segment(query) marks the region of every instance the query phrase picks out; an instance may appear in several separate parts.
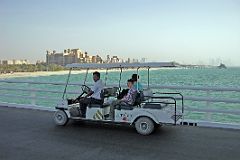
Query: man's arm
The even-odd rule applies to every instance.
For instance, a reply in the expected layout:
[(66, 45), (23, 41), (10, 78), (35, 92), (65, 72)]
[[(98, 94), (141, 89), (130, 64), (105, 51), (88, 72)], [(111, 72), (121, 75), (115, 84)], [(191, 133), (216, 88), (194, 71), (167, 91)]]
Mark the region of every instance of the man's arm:
[(84, 97), (86, 98), (92, 95), (94, 92), (92, 90)]
[(90, 96), (96, 91), (98, 86), (97, 87), (96, 82), (90, 90), (85, 97), (86, 98)]

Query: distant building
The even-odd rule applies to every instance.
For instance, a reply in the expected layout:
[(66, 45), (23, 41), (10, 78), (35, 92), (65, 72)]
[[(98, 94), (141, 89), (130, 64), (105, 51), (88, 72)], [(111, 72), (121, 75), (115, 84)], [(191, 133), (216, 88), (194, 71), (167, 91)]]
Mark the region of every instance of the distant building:
[(141, 61), (141, 63), (145, 63), (146, 62), (146, 58), (142, 58)]
[(130, 63), (131, 62), (130, 58), (128, 58), (127, 63)]
[(83, 58), (88, 58), (88, 53), (86, 51), (83, 56)]
[(92, 56), (92, 63), (96, 63), (97, 61), (96, 60), (96, 56)]
[(103, 62), (102, 58), (98, 55), (96, 55), (96, 63), (103, 63)]
[(114, 56), (112, 57), (110, 62), (113, 63), (119, 63), (120, 62), (118, 57), (116, 56)]
[(25, 64), (29, 64), (28, 60), (2, 60), (1, 64), (6, 65), (15, 65), (20, 64), (18, 65)]
[(86, 56), (85, 59), (85, 63), (92, 63), (92, 56)]
[(45, 64), (47, 63), (41, 60), (37, 60), (36, 63), (37, 64)]
[(64, 64), (64, 60), (63, 53), (56, 53), (56, 51), (50, 52), (51, 51), (47, 51), (46, 59), (46, 63), (49, 64), (55, 64), (63, 66)]
[(138, 59), (132, 59), (132, 63), (138, 63)]
[(78, 63), (78, 59), (77, 55), (73, 54), (64, 54), (63, 57), (63, 64), (65, 65), (73, 63)]
[(107, 55), (107, 58), (106, 63), (110, 63), (111, 62), (110, 55)]
[(11, 60), (3, 60), (2, 63), (4, 65), (8, 65), (13, 64), (13, 61)]
[(29, 64), (28, 60), (24, 59), (26, 60), (13, 60), (13, 64)]
[(82, 59), (84, 62), (83, 55), (83, 54), (81, 50), (79, 49), (65, 49), (63, 53), (56, 53), (56, 51), (54, 50), (51, 52), (47, 50), (46, 59), (46, 63), (49, 64), (55, 64), (59, 65), (64, 66), (68, 64), (75, 63), (79, 63)]

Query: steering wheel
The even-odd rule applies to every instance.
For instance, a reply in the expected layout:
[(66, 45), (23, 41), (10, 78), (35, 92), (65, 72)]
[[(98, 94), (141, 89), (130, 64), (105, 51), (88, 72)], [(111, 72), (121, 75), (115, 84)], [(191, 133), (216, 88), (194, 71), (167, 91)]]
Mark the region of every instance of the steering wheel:
[[(81, 88), (82, 92), (77, 98), (73, 100), (73, 104), (74, 103), (79, 102), (81, 98), (84, 94), (88, 94), (90, 91), (91, 90), (90, 87), (86, 86), (87, 85), (82, 85)], [(72, 102), (70, 102), (71, 103), (72, 105)]]
[(81, 88), (82, 92), (88, 94), (90, 92), (91, 88), (86, 85), (82, 85)]

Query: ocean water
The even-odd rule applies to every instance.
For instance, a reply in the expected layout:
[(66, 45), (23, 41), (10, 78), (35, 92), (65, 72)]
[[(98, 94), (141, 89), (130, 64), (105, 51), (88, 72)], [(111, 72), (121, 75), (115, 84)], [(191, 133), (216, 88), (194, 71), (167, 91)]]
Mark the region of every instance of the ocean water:
[[(236, 67), (234, 68), (222, 69), (213, 68), (193, 69), (181, 69), (177, 68), (167, 69), (169, 68), (161, 69), (156, 69), (150, 70), (150, 85), (163, 85), (186, 86), (193, 86), (216, 87), (225, 87), (240, 88), (240, 68)], [(185, 96), (207, 97), (220, 98), (225, 98), (240, 99), (240, 92), (211, 92), (208, 94), (203, 91), (177, 90), (173, 90), (163, 89), (157, 90), (153, 90), (156, 91), (163, 92), (172, 91), (181, 92)], [(27, 77), (7, 78), (13, 80), (19, 80), (41, 82), (66, 82), (67, 74), (61, 75), (42, 76), (34, 77)], [(0, 83), (0, 87), (23, 88), (43, 89), (52, 90), (63, 91), (65, 86), (49, 85), (43, 84), (39, 85), (31, 84), (16, 84)], [(240, 123), (240, 115), (224, 114), (212, 114), (211, 117), (212, 120), (217, 122), (236, 123)], [(233, 109), (240, 110), (240, 104), (222, 103), (209, 103), (208, 108), (213, 109), (219, 109), (228, 110)], [(32, 100), (24, 98), (12, 98), (0, 96), (0, 101), (5, 102), (13, 103), (30, 104)], [(107, 84), (119, 84), (119, 71), (109, 71), (107, 78)], [(206, 120), (206, 114), (197, 112), (190, 112), (186, 114), (185, 118), (189, 119), (200, 120)], [(79, 72), (74, 72), (70, 78), (70, 83), (82, 83), (84, 79), (85, 73)], [(126, 82), (136, 70), (123, 70), (121, 80), (122, 88), (126, 88)], [(56, 105), (56, 101), (52, 101), (47, 98), (43, 99), (36, 100), (36, 104), (42, 106), (53, 107)], [(201, 102), (185, 101), (185, 105), (194, 108), (207, 108), (207, 106), (206, 102)], [(22, 91), (0, 90), (0, 94), (7, 94), (16, 95), (29, 96), (30, 92)], [(58, 99), (61, 99), (62, 94), (37, 92), (36, 97), (46, 97)], [(140, 82), (143, 84), (147, 84), (147, 70), (139, 70)], [(80, 91), (80, 87), (73, 86), (69, 86), (66, 91)], [(86, 81), (92, 83), (92, 78), (91, 73), (94, 72), (90, 70)], [(101, 71), (101, 78), (104, 82), (105, 78), (105, 71)], [(76, 97), (77, 95), (68, 94), (67, 97), (72, 98)]]

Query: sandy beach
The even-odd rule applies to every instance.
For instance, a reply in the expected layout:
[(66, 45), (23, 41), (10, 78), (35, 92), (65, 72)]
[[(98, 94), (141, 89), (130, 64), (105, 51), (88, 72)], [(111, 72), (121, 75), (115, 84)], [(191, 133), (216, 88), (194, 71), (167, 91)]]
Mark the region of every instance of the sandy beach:
[[(58, 75), (62, 75), (70, 73), (68, 72), (70, 71), (67, 70), (63, 71), (47, 71), (31, 72), (17, 72), (4, 74), (0, 74), (0, 79), (4, 79), (20, 77), (34, 77), (43, 76)], [(71, 70), (71, 74), (75, 74), (84, 73), (87, 71), (85, 70), (77, 70), (79, 71), (74, 70), (72, 72)], [(109, 72), (113, 72), (118, 70), (116, 69), (112, 69), (114, 70), (109, 70)], [(97, 70), (98, 71), (102, 73), (103, 72), (105, 72), (105, 70), (101, 69), (102, 70)], [(89, 73), (91, 73), (95, 71), (97, 71), (95, 70), (89, 70)]]
[[(37, 72), (17, 72), (4, 74), (0, 74), (0, 79), (14, 78), (17, 77), (34, 77), (43, 76), (58, 75), (62, 75), (67, 74), (70, 72), (68, 71), (41, 71)], [(82, 72), (84, 71), (73, 71), (73, 74), (76, 74)], [(76, 72), (78, 73), (75, 73)]]

